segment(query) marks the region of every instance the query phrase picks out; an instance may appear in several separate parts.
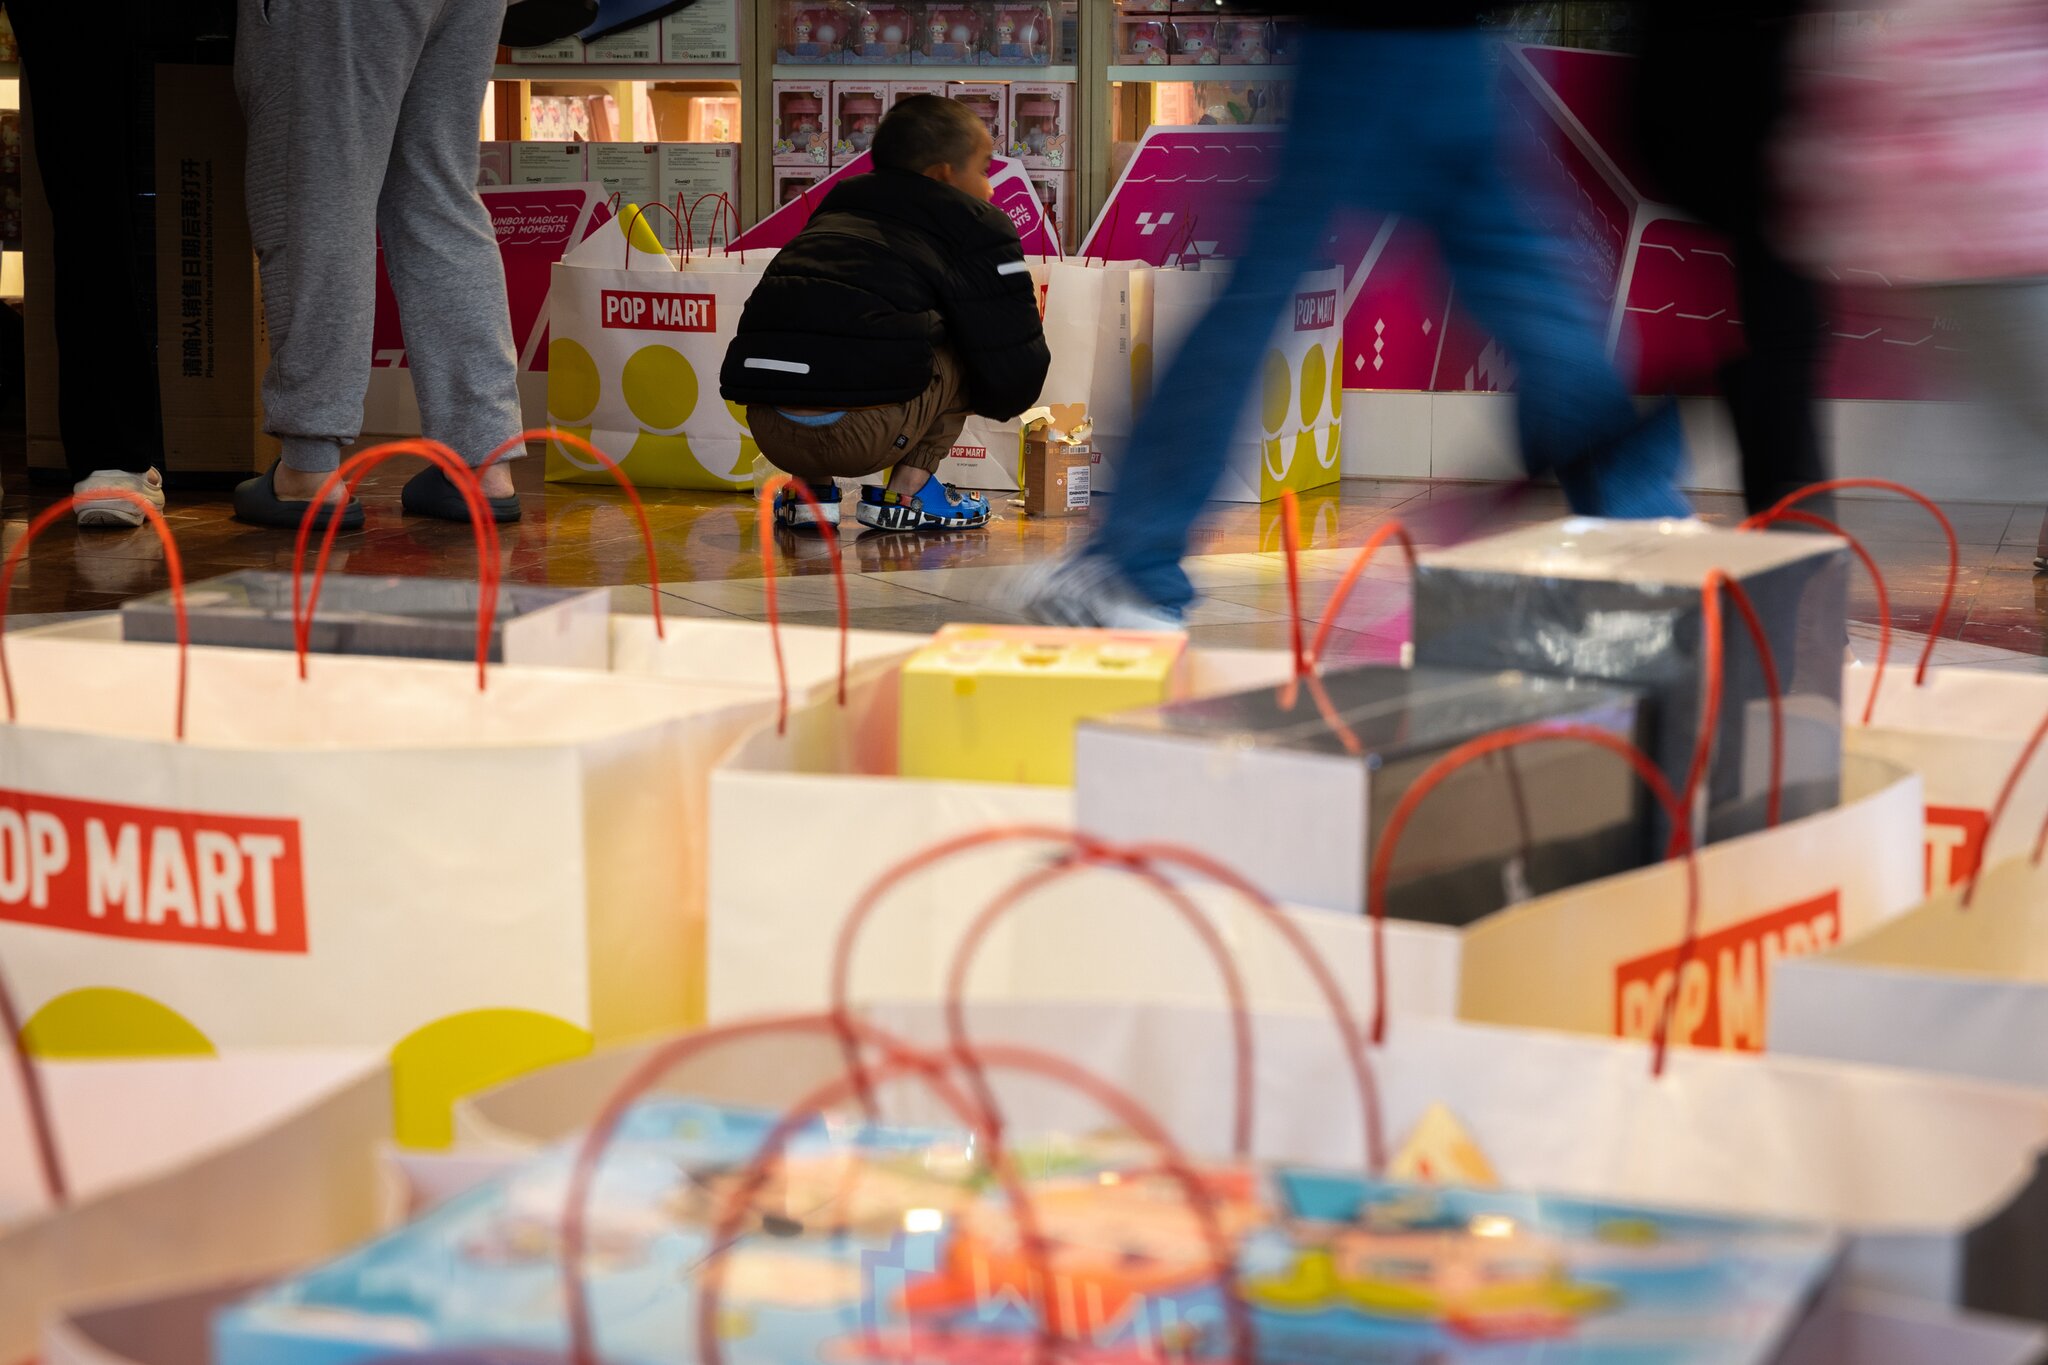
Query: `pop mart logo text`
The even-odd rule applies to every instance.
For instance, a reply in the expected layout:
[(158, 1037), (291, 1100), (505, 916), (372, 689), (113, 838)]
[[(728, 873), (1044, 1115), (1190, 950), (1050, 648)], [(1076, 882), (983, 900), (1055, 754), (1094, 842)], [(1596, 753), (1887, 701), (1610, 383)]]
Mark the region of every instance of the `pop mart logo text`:
[[(1701, 936), (1687, 962), (1678, 990), (1670, 1036), (1674, 1044), (1755, 1052), (1763, 1050), (1770, 975), (1778, 958), (1816, 953), (1841, 941), (1839, 893), (1831, 893)], [(1679, 950), (1674, 946), (1615, 967), (1615, 1034), (1644, 1040), (1652, 1037), (1674, 985)]]
[(113, 937), (283, 953), (305, 953), (308, 945), (299, 824), (295, 821), (111, 805), (0, 791), (0, 920)]

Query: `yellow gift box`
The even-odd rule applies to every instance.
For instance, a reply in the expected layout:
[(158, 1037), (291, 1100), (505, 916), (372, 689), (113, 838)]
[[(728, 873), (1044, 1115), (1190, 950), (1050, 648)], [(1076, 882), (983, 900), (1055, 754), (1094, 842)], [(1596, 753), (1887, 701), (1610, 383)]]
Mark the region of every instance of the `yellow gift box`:
[(1075, 730), (1079, 720), (1179, 700), (1185, 693), (1186, 636), (1171, 634), (977, 625), (947, 626), (902, 668), (899, 771), (905, 777), (1058, 785), (1073, 783)]

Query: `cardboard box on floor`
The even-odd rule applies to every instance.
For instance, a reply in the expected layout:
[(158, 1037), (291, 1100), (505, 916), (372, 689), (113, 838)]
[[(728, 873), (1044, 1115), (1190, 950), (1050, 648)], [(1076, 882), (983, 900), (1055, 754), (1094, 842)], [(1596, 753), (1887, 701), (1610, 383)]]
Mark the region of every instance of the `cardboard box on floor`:
[[(260, 291), (244, 202), (245, 129), (229, 66), (162, 66), (155, 68), (155, 197), (157, 353), (167, 477), (172, 481), (220, 482), (260, 470), (276, 455), (276, 443), (263, 433), (259, 385), (269, 358)], [(56, 340), (52, 310), (54, 231), (26, 126), (23, 121), (27, 438), (30, 469), (63, 470), (66, 461), (58, 423)], [(126, 211), (126, 206), (109, 203), (107, 212)]]

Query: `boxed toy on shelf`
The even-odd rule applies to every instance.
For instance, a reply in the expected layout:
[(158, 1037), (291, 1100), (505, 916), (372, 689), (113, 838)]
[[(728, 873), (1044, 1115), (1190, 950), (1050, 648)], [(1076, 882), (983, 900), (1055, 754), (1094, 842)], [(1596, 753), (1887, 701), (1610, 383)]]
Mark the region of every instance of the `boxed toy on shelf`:
[(831, 90), (830, 82), (778, 81), (773, 84), (773, 154), (776, 165), (829, 165), (831, 140), (827, 124)]
[(850, 64), (909, 64), (920, 49), (926, 22), (926, 6), (921, 0), (917, 3), (880, 3), (875, 0), (866, 0), (860, 6), (853, 37), (844, 58)]
[(837, 64), (843, 61), (855, 20), (852, 6), (844, 0), (782, 0), (777, 18), (778, 34), (776, 57), (778, 62), (797, 64)]
[(1075, 246), (1075, 226), (1072, 206), (1074, 202), (1074, 174), (1070, 172), (1031, 169), (1027, 175), (1049, 219), (1055, 226), (1055, 232), (1062, 251), (1072, 251)]
[(774, 208), (779, 209), (806, 199), (816, 197), (816, 188), (825, 178), (828, 172), (822, 168), (787, 166), (777, 166), (774, 172)]
[(1120, 16), (1117, 25), (1117, 52), (1119, 63), (1126, 65), (1168, 65), (1171, 60), (1171, 21), (1144, 14)]
[(710, 63), (723, 64), (740, 60), (739, 31), (737, 16), (738, 0), (697, 0), (693, 4), (662, 19), (662, 59), (664, 63), (681, 65)]
[(477, 183), (480, 187), (499, 186), (514, 183), (512, 176), (511, 143), (501, 141), (480, 143)]
[(1267, 65), (1274, 61), (1275, 30), (1273, 23), (1265, 19), (1243, 18), (1218, 22), (1217, 48), (1221, 65)]
[(518, 142), (510, 144), (510, 183), (526, 185), (581, 183), (590, 178), (585, 149), (592, 144), (576, 142)]
[[(712, 205), (702, 202), (707, 195), (724, 195), (737, 205), (740, 196), (739, 145), (730, 143), (666, 143), (659, 145), (658, 187), (661, 203), (680, 206), (677, 213), (688, 216), (691, 238), (697, 247), (709, 245), (714, 227)], [(733, 226), (727, 223), (721, 228), (720, 240), (725, 240)]]
[(589, 178), (601, 186), (609, 203), (612, 196), (617, 195), (616, 210), (628, 205), (646, 206), (661, 201), (659, 186), (659, 144), (645, 143), (593, 143), (588, 146), (586, 156)]
[(1177, 16), (1171, 22), (1172, 45), (1169, 60), (1173, 65), (1215, 65), (1220, 63), (1219, 36), (1226, 33), (1234, 41), (1235, 24), (1214, 18)]
[(912, 59), (913, 64), (948, 65), (976, 65), (980, 55), (984, 28), (982, 11), (978, 5), (941, 3), (928, 6), (924, 46)]
[(993, 146), (999, 150), (1008, 146), (1010, 115), (1010, 87), (1002, 82), (954, 82), (947, 85), (947, 96), (969, 107), (989, 130)]
[(948, 93), (947, 84), (942, 81), (899, 81), (890, 83), (888, 101), (890, 109), (907, 98), (920, 95), (931, 95), (944, 98)]
[(585, 43), (585, 61), (594, 65), (656, 65), (664, 58), (660, 20), (650, 21), (610, 33)]
[(517, 65), (580, 65), (584, 63), (584, 44), (573, 35), (543, 46), (510, 49), (508, 55), (511, 63)]
[(888, 82), (835, 81), (832, 93), (833, 125), (833, 165), (846, 164), (870, 149), (877, 128), (888, 106), (889, 92)]
[(1009, 155), (1034, 170), (1065, 170), (1071, 165), (1073, 88), (1072, 84), (1017, 82), (1010, 86), (1011, 101)]
[(1045, 66), (1050, 64), (1058, 39), (1058, 26), (1051, 0), (1000, 0), (992, 5), (979, 58), (980, 64), (1000, 66)]

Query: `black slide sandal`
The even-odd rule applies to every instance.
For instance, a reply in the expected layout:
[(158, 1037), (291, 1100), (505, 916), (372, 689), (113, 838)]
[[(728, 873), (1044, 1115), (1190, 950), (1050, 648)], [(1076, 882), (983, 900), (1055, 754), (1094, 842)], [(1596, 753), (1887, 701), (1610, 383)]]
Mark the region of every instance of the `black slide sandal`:
[[(235, 519), (254, 525), (276, 529), (297, 530), (305, 519), (311, 500), (287, 500), (279, 498), (275, 489), (275, 475), (279, 464), (274, 463), (266, 472), (237, 486), (232, 497)], [(351, 497), (341, 514), (340, 529), (345, 531), (359, 530), (364, 524), (364, 509), (360, 502)], [(324, 531), (331, 516), (331, 502), (314, 523), (314, 531)]]
[[(430, 465), (407, 482), (402, 493), (402, 508), (408, 514), (467, 524), (471, 520), (468, 505), (440, 466)], [(520, 521), (522, 513), (520, 499), (516, 493), (502, 498), (486, 498), (486, 503), (496, 524), (506, 524)]]

